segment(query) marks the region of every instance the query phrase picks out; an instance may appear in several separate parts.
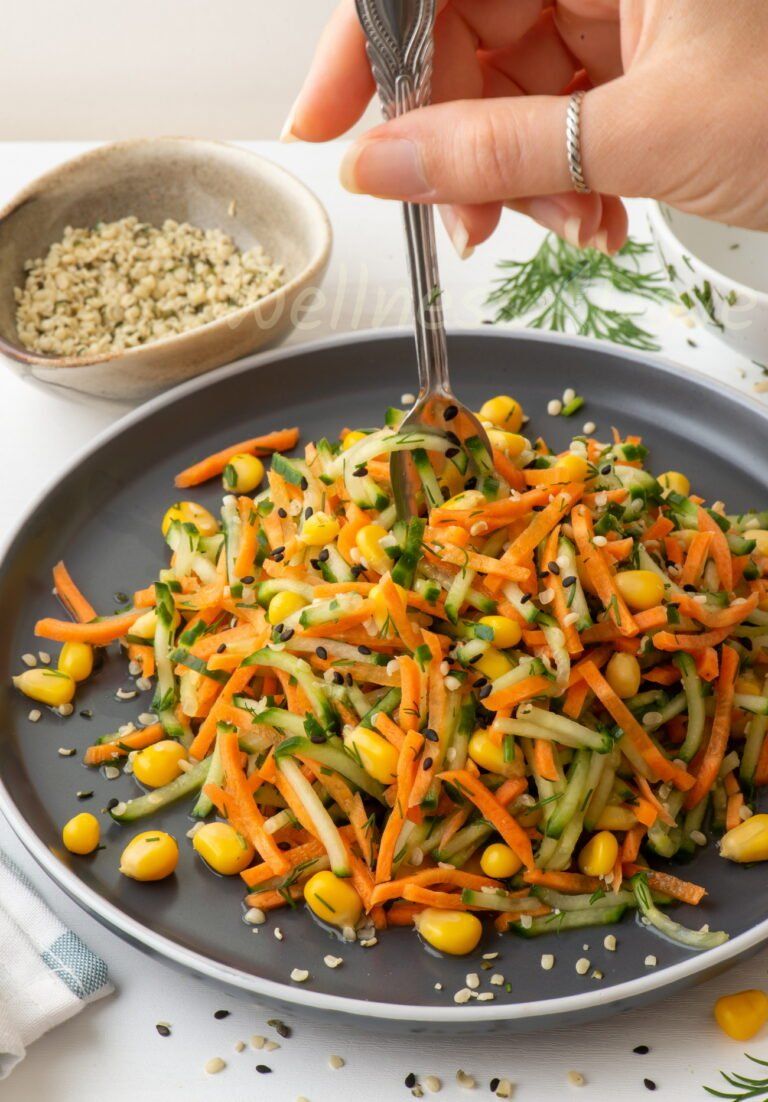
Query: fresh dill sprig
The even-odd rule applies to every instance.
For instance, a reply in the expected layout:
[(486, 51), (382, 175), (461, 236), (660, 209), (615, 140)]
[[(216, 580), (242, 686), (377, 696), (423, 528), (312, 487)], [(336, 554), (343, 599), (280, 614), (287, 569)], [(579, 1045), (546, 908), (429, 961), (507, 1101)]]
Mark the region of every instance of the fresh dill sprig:
[[(720, 1074), (725, 1081), (737, 1090), (731, 1092), (721, 1091), (705, 1086), (704, 1090), (712, 1096), (732, 1102), (746, 1102), (751, 1099), (757, 1102), (765, 1102), (768, 1097), (768, 1078), (754, 1079), (743, 1076), (738, 1073), (728, 1074), (721, 1071)], [(754, 1063), (763, 1067), (768, 1067), (768, 1062), (745, 1053), (746, 1058)]]
[(658, 351), (660, 346), (652, 333), (638, 325), (635, 319), (642, 315), (601, 306), (589, 293), (599, 285), (608, 286), (622, 294), (632, 295), (657, 304), (675, 300), (662, 270), (641, 271), (641, 261), (652, 252), (652, 244), (630, 239), (613, 258), (595, 249), (578, 249), (549, 233), (534, 256), (525, 261), (502, 261), (498, 266), (504, 273), (487, 299), (488, 304), (496, 306), (494, 322), (507, 321), (527, 316), (535, 311), (526, 324), (531, 328), (578, 333), (644, 351)]

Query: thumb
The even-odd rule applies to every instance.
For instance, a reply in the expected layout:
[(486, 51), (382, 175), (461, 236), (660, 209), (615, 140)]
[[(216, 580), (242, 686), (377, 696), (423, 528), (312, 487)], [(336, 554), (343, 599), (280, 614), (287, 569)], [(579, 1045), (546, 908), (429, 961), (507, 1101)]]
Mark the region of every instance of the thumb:
[[(443, 103), (416, 110), (372, 130), (348, 148), (341, 165), (341, 182), (349, 191), (387, 198), (433, 203), (475, 204), (566, 192), (572, 189), (566, 154), (566, 126), (567, 96), (529, 96)], [(587, 183), (593, 190), (614, 194), (637, 194), (637, 179), (644, 181), (648, 164), (648, 127), (626, 92), (630, 83), (623, 78), (588, 92), (582, 104), (582, 163)]]

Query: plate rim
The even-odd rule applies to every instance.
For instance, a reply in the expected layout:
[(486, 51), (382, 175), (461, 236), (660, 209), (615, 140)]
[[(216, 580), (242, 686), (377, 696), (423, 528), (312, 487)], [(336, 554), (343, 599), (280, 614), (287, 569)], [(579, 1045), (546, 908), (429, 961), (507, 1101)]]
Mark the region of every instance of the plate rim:
[[(637, 1000), (696, 976), (719, 969), (768, 940), (768, 918), (720, 946), (632, 980), (582, 993), (517, 1003), (443, 1007), (389, 1003), (323, 993), (259, 977), (196, 952), (136, 920), (87, 885), (48, 849), (26, 820), (0, 774), (0, 808), (20, 841), (46, 874), (80, 906), (113, 932), (165, 962), (251, 995), (304, 1008), (361, 1018), (398, 1022), (454, 1026), (555, 1017), (567, 1020), (569, 1015)], [(354, 344), (401, 340), (413, 336), (409, 328), (395, 327), (385, 330), (365, 329), (256, 354), (184, 382), (129, 410), (88, 441), (43, 487), (0, 544), (0, 571), (15, 540), (53, 489), (102, 446), (127, 429), (183, 397), (234, 376), (266, 367), (303, 354)], [(465, 327), (449, 329), (448, 336), (474, 339), (505, 338), (515, 342), (580, 347), (599, 355), (611, 355), (630, 363), (640, 363), (664, 375), (682, 376), (692, 385), (723, 396), (768, 423), (768, 407), (750, 400), (743, 391), (665, 357), (626, 349), (593, 339), (557, 333)]]

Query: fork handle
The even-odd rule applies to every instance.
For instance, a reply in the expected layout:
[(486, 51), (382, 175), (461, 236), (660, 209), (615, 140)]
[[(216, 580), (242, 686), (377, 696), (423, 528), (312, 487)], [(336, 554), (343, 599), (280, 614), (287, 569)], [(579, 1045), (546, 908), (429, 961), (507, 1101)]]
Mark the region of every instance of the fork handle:
[[(387, 120), (430, 103), (435, 0), (356, 0), (357, 13), (366, 37), (366, 47), (384, 116)], [(435, 238), (433, 206), (427, 204), (403, 203), (403, 208), (414, 311), (418, 373), (421, 395), (439, 392), (450, 395), (446, 340)]]

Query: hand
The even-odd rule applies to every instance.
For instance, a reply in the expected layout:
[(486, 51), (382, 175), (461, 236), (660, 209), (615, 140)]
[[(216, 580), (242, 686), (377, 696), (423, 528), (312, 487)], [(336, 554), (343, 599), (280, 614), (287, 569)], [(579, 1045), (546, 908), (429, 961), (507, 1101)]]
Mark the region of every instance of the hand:
[[(768, 112), (765, 107), (768, 6), (763, 0), (558, 0), (438, 0), (432, 105), (374, 128), (351, 146), (341, 163), (341, 181), (350, 191), (394, 199), (438, 204), (458, 254), (466, 255), (494, 231), (504, 205), (525, 212), (572, 243), (614, 252), (626, 239), (627, 218), (618, 195), (655, 197), (683, 210), (741, 226), (768, 230)], [(325, 141), (341, 135), (359, 119), (375, 90), (352, 0), (343, 0), (323, 33), (310, 71), (282, 134), (285, 140)], [(572, 192), (565, 153), (566, 89), (589, 88), (582, 107), (582, 159), (590, 196)]]

